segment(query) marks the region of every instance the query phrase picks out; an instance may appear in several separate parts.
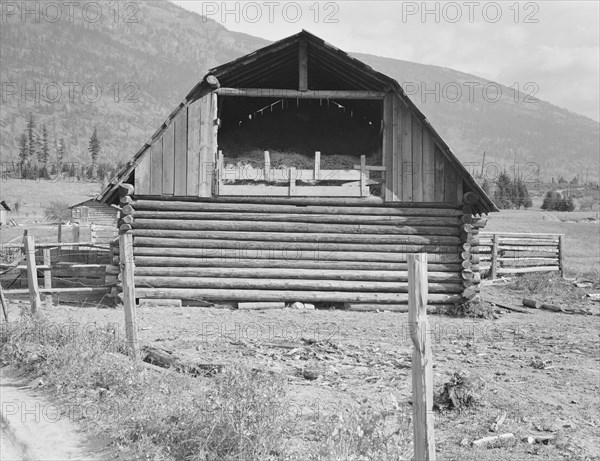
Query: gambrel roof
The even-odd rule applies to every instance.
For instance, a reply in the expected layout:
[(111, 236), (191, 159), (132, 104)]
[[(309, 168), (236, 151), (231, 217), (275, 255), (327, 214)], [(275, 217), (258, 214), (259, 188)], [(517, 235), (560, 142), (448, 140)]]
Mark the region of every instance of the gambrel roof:
[(148, 149), (164, 132), (168, 126), (181, 110), (214, 88), (207, 82), (207, 77), (215, 76), (222, 87), (235, 88), (263, 88), (298, 89), (298, 49), (301, 44), (307, 48), (308, 62), (308, 89), (313, 90), (331, 90), (335, 89), (383, 92), (394, 92), (431, 133), (440, 150), (457, 171), (458, 175), (478, 199), (473, 206), (474, 213), (487, 213), (498, 210), (496, 206), (457, 158), (449, 147), (431, 125), (425, 116), (409, 98), (396, 80), (375, 70), (364, 63), (307, 31), (302, 31), (230, 62), (211, 69), (208, 73), (188, 94), (162, 125), (119, 173), (111, 181), (96, 199), (102, 202), (114, 202), (119, 185), (130, 180), (132, 174)]

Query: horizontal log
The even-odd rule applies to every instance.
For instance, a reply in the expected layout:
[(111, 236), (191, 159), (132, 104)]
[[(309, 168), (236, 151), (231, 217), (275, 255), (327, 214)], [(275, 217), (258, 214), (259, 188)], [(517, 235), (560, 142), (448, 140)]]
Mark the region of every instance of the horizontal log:
[(129, 196), (123, 196), (121, 197), (120, 197), (119, 201), (121, 205), (125, 205), (133, 203), (134, 200), (133, 197)]
[(209, 239), (183, 239), (169, 238), (135, 237), (135, 247), (144, 247), (183, 248), (224, 249), (233, 249), (241, 251), (270, 250), (283, 250), (292, 253), (299, 250), (306, 250), (322, 252), (355, 251), (397, 253), (412, 253), (417, 252), (458, 254), (458, 246), (448, 245), (406, 245), (337, 243), (303, 242), (276, 242), (269, 238), (268, 241), (223, 240)]
[[(273, 200), (273, 198), (265, 197), (263, 201), (257, 198), (243, 202), (237, 203), (230, 199), (225, 201), (221, 198), (217, 198), (213, 201), (179, 201), (159, 200), (138, 200), (132, 203), (132, 208), (137, 211), (148, 210), (199, 212), (229, 212), (262, 213), (309, 214), (324, 214), (328, 215), (339, 214), (366, 215), (402, 216), (428, 216), (457, 217), (462, 215), (461, 211), (446, 207), (418, 207), (413, 204), (399, 207), (394, 204), (385, 204), (379, 199), (374, 202), (363, 199), (349, 199), (352, 205), (348, 205), (348, 200), (334, 199), (311, 200), (294, 198)], [(335, 200), (336, 205), (325, 205)]]
[(472, 224), (474, 228), (481, 229), (485, 227), (488, 221), (488, 218), (484, 217), (480, 217), (476, 218), (473, 218), (471, 225)]
[(241, 310), (254, 310), (275, 309), (281, 309), (285, 308), (285, 302), (239, 302), (237, 307)]
[[(296, 301), (305, 302), (346, 302), (396, 304), (408, 302), (408, 293), (368, 293), (324, 291), (268, 290), (234, 290), (212, 289), (136, 288), (136, 295), (140, 297), (152, 298), (189, 299), (220, 301), (261, 301), (266, 302), (275, 301), (292, 302)], [(429, 294), (427, 303), (434, 304), (448, 304), (461, 301), (462, 297), (456, 294)]]
[[(337, 280), (295, 279), (262, 279), (228, 278), (184, 277), (135, 276), (136, 289), (141, 288), (201, 288), (206, 289), (215, 288), (236, 290), (243, 289), (288, 290), (342, 291), (361, 292), (371, 292), (408, 293), (408, 282), (345, 281)], [(462, 283), (443, 283), (429, 282), (428, 288), (429, 293), (458, 293), (463, 290)]]
[[(184, 220), (243, 221), (278, 222), (287, 223), (316, 223), (349, 224), (394, 225), (417, 226), (441, 226), (458, 227), (458, 219), (454, 217), (395, 216), (342, 214), (302, 214), (264, 213), (254, 212), (250, 213), (236, 212), (213, 212), (147, 211), (133, 211), (123, 217), (123, 222), (128, 223), (139, 219), (152, 219), (158, 221)], [(157, 223), (156, 228), (162, 227)]]
[(525, 256), (518, 256), (516, 257), (506, 257), (498, 258), (498, 261), (505, 262), (526, 262), (531, 261), (529, 262), (538, 261), (552, 263), (559, 263), (559, 257), (547, 257)]
[(136, 229), (190, 230), (240, 231), (305, 233), (309, 232), (318, 233), (376, 234), (399, 235), (458, 235), (459, 231), (457, 227), (375, 225), (363, 224), (359, 225), (343, 224), (337, 224), (266, 222), (240, 221), (232, 222), (228, 221), (198, 220), (174, 221), (155, 219), (140, 219), (130, 224), (124, 224), (120, 226), (120, 231), (126, 231), (131, 228)]
[(462, 223), (465, 224), (469, 224), (473, 223), (473, 216), (470, 214), (465, 214), (460, 217)]
[(543, 272), (560, 271), (559, 266), (535, 266), (533, 267), (517, 267), (519, 268), (502, 267), (497, 269), (497, 273), (500, 274), (524, 273)]
[[(268, 259), (264, 260), (244, 260), (179, 257), (137, 256), (133, 259), (136, 267), (154, 267), (158, 266), (173, 267), (218, 267), (225, 268), (229, 267), (248, 268), (285, 268), (308, 269), (339, 269), (341, 263), (337, 261), (283, 260)], [(350, 262), (342, 264), (346, 270), (398, 271), (407, 271), (407, 263)], [(428, 270), (434, 272), (453, 272), (458, 273), (462, 270), (459, 264), (428, 263)]]
[(120, 273), (120, 269), (118, 265), (107, 265), (105, 270), (106, 274), (111, 274), (115, 275)]
[(502, 251), (528, 252), (553, 253), (558, 253), (558, 248), (554, 247), (546, 246), (525, 246), (507, 245), (499, 244), (499, 250)]
[(302, 91), (290, 89), (264, 88), (232, 88), (221, 87), (214, 91), (220, 96), (254, 97), (271, 98), (313, 99), (337, 99), (382, 100), (385, 94), (384, 92), (363, 90), (310, 90)]
[[(272, 250), (267, 249), (225, 248), (208, 249), (204, 248), (172, 248), (150, 247), (134, 247), (134, 256), (158, 256), (187, 257), (207, 259), (262, 260), (279, 259), (293, 261), (307, 260), (322, 261), (406, 262), (408, 257), (407, 253), (364, 252), (338, 251), (333, 249), (321, 251), (299, 250), (290, 246), (289, 248)], [(433, 263), (464, 263), (458, 254), (442, 253), (431, 253), (427, 259)]]
[[(93, 287), (78, 287), (56, 288), (40, 288), (39, 291), (41, 294), (48, 293), (75, 293), (98, 292), (108, 292), (111, 287), (109, 286), (97, 286)], [(15, 294), (28, 294), (30, 289), (26, 288), (27, 289), (20, 289), (4, 290), (4, 293), (8, 295)]]
[(120, 223), (125, 224), (130, 224), (134, 222), (134, 216), (132, 215), (124, 215), (119, 221)]
[[(401, 313), (406, 313), (410, 310), (408, 304), (390, 304), (358, 303), (345, 303), (344, 309), (349, 311), (364, 312), (368, 312), (387, 311)], [(435, 306), (428, 306), (427, 310), (429, 313), (437, 311)]]
[[(241, 268), (229, 267), (225, 268), (213, 267), (164, 267), (135, 267), (135, 276), (203, 277), (230, 277), (275, 279), (279, 278), (290, 279), (296, 278), (303, 279), (341, 280), (408, 282), (408, 271), (357, 270), (335, 269), (309, 269), (285, 268)], [(435, 272), (431, 271), (427, 275), (430, 282), (458, 282), (462, 279), (459, 274), (451, 272)]]
[[(407, 244), (424, 245), (459, 245), (459, 237), (453, 236), (396, 235), (366, 234), (314, 233), (310, 232), (302, 233), (269, 232), (268, 238), (274, 241), (285, 242), (307, 242), (340, 243), (387, 244), (403, 245)], [(211, 239), (261, 241), (265, 241), (265, 232), (208, 231), (196, 231), (153, 229), (137, 229), (132, 231), (135, 238), (140, 237), (172, 238), (183, 239)]]
[(531, 308), (538, 309), (541, 307), (543, 303), (540, 301), (524, 298), (523, 300), (522, 298), (522, 304), (527, 307)]
[(497, 235), (500, 237), (522, 237), (529, 238), (527, 237), (546, 238), (556, 238), (556, 239), (560, 236), (565, 234), (545, 233), (528, 233), (506, 232), (483, 232), (482, 235), (490, 236)]

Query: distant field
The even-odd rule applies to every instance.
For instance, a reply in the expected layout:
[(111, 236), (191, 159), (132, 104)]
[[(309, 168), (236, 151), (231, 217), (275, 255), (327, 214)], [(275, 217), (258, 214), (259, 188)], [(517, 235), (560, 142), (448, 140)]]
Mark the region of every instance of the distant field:
[(504, 210), (499, 213), (490, 214), (488, 223), (484, 230), (491, 232), (528, 232), (565, 234), (565, 251), (567, 275), (571, 277), (575, 276), (598, 277), (600, 269), (600, 226), (597, 220), (593, 222), (565, 222), (597, 217), (599, 212), (579, 212), (565, 213), (546, 212), (539, 210)]

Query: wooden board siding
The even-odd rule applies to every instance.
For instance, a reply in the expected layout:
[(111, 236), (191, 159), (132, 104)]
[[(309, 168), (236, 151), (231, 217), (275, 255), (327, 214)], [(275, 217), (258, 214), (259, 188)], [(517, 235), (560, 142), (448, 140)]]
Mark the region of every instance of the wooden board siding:
[(422, 124), (414, 114), (411, 119), (412, 127), (412, 197), (414, 202), (423, 202), (423, 183), (422, 179), (423, 163), (423, 129)]
[(84, 224), (95, 224), (103, 226), (116, 226), (117, 221), (118, 211), (115, 207), (100, 203), (94, 200), (89, 200), (78, 206), (72, 208), (71, 213), (72, 221)]
[[(423, 187), (423, 202), (431, 202), (435, 201), (435, 143), (431, 135), (427, 129), (423, 129), (423, 160), (422, 175), (421, 175)], [(462, 201), (462, 196), (460, 201)]]
[(188, 111), (187, 107), (184, 107), (177, 116), (174, 121), (174, 195), (179, 196), (185, 196), (187, 193), (187, 154), (188, 148), (187, 143)]
[(382, 156), (383, 164), (386, 168), (384, 191), (382, 194), (382, 198), (387, 201), (394, 201), (394, 182), (398, 180), (393, 168), (394, 146), (393, 125), (394, 103), (395, 99), (393, 93), (389, 93), (384, 97), (383, 104), (382, 118), (383, 128), (382, 151)]
[(216, 147), (216, 132), (218, 128), (214, 121), (216, 116), (216, 105), (212, 101), (217, 96), (210, 93), (183, 107), (158, 140), (148, 150), (135, 170), (135, 188), (138, 195), (208, 197), (212, 195), (212, 180)]
[(400, 133), (402, 138), (401, 157), (402, 168), (401, 185), (402, 192), (401, 197), (401, 201), (413, 202), (413, 161), (412, 154), (413, 150), (412, 137), (412, 115), (408, 108), (402, 108)]
[(252, 205), (244, 202), (229, 202), (225, 205), (214, 202), (199, 202), (134, 200), (132, 206), (136, 290), (146, 298), (170, 297), (192, 298), (201, 297), (209, 301), (228, 300), (271, 300), (277, 291), (280, 301), (330, 301), (339, 300), (407, 304), (407, 254), (426, 250), (429, 256), (430, 303), (450, 303), (459, 299), (462, 288), (461, 270), (460, 217), (463, 212), (453, 208), (432, 207), (415, 212), (414, 208), (351, 206), (330, 206), (331, 213), (320, 213), (322, 207), (309, 207), (305, 210), (285, 203)]

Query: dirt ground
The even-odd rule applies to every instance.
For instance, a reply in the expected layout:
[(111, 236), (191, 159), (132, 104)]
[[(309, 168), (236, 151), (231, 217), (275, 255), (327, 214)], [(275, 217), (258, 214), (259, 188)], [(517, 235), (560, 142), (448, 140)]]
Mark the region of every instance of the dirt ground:
[[(443, 315), (429, 315), (433, 344), (435, 386), (442, 386), (457, 370), (481, 378), (484, 384), (479, 405), (461, 412), (451, 411), (436, 414), (435, 432), (438, 460), (600, 460), (600, 379), (599, 304), (582, 298), (575, 307), (583, 308), (594, 315), (573, 315), (536, 310), (529, 314), (505, 311), (489, 319), (458, 319)], [(168, 308), (139, 308), (139, 336), (142, 343), (170, 350), (181, 357), (211, 364), (239, 363), (285, 375), (289, 385), (289, 409), (297, 420), (296, 441), (300, 446), (315, 437), (312, 427), (315, 419), (325, 417), (353, 405), (367, 404), (393, 415), (402, 412), (410, 415), (412, 346), (407, 325), (407, 314), (384, 312), (351, 312), (339, 310), (281, 310), (247, 311), (198, 307)], [(86, 328), (103, 327), (108, 323), (123, 325), (123, 311), (119, 309), (61, 305), (43, 310), (55, 323), (75, 322)], [(486, 286), (483, 299), (520, 307), (522, 293), (502, 287)], [(481, 437), (513, 432), (515, 440), (495, 448), (472, 448), (471, 442)], [(548, 444), (522, 442), (524, 436), (555, 435)], [(497, 432), (490, 432), (490, 426), (503, 411), (507, 417)], [(11, 304), (11, 317), (15, 318), (24, 302)]]

